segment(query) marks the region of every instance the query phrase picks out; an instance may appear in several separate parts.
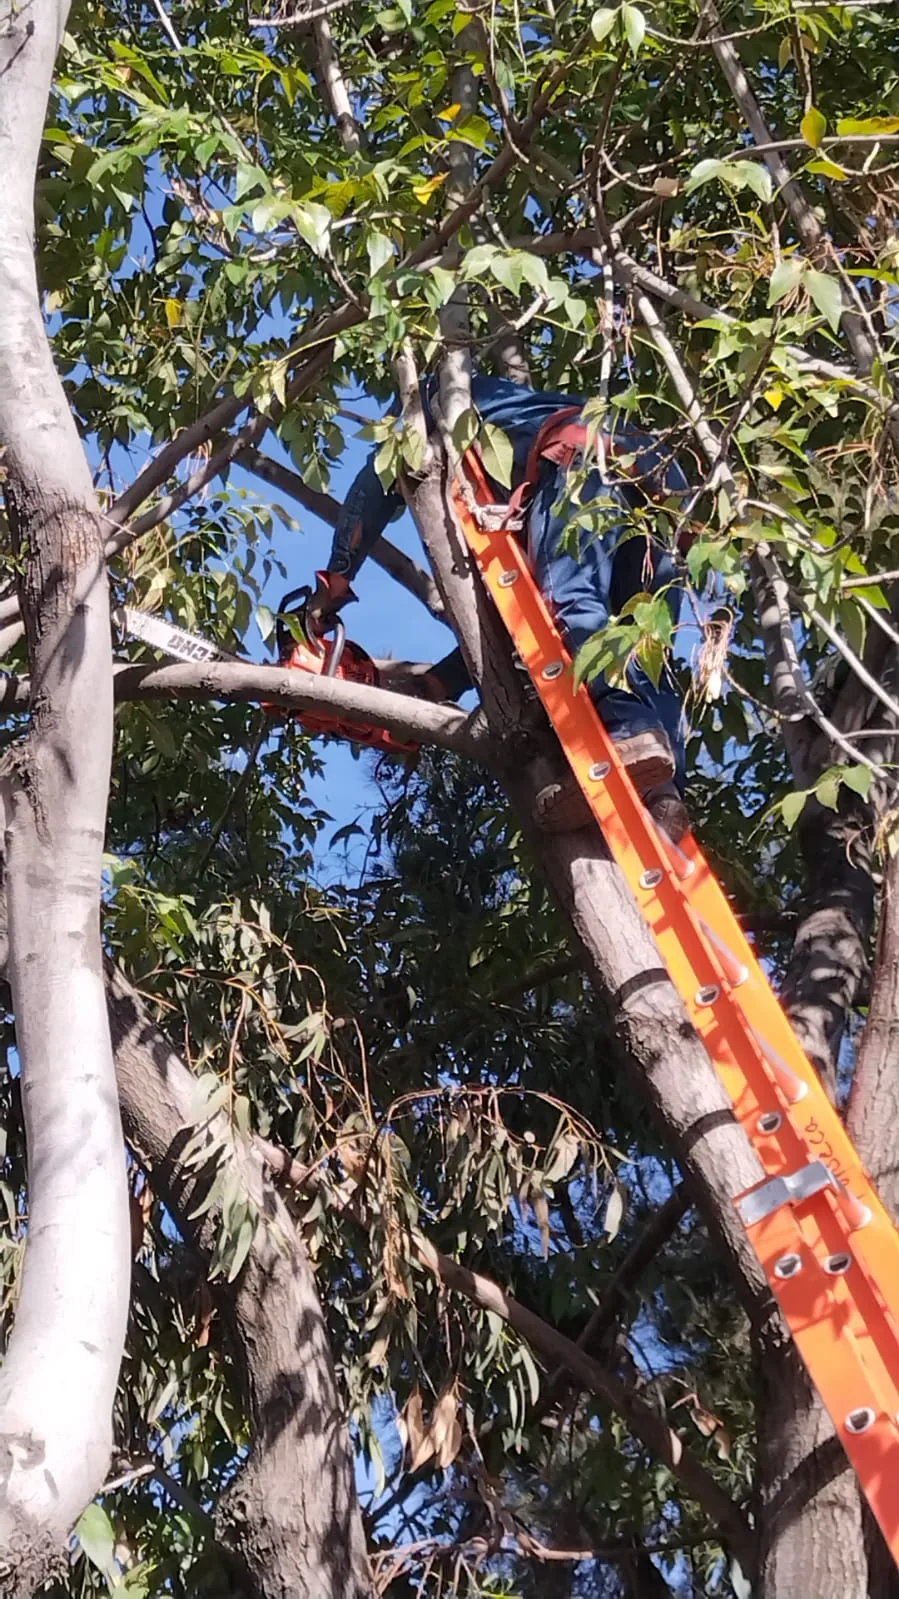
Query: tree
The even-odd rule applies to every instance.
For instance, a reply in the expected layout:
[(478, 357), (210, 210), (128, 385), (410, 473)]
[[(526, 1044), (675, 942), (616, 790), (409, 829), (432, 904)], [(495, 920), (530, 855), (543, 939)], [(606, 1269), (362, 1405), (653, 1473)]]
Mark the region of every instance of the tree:
[[(465, 395), (469, 353), (652, 426), (694, 466), (696, 538), (687, 561), (701, 650), (691, 695), (693, 803), (703, 841), (767, 951), (800, 1036), (835, 1095), (891, 1210), (895, 904), (891, 774), (895, 721), (895, 174), (899, 104), (885, 16), (869, 5), (634, 7), (477, 13), (440, 0), (368, 14), (356, 5), (276, 17), (230, 8), (76, 10), (65, 40), (38, 172), (39, 274), (70, 415), (46, 363), (26, 387), (19, 329), (41, 353), (35, 290), (19, 312), (33, 165), (57, 18), (9, 14), (0, 126), (19, 181), (0, 269), (14, 293), (0, 322), (6, 511), (18, 554), (4, 606), (12, 730), (30, 703), (35, 760), (64, 729), (67, 792), (48, 791), (46, 840), (20, 796), (8, 829), (9, 972), (29, 1144), (29, 1259), (6, 1370), (36, 1372), (26, 1289), (43, 1296), (33, 1224), (45, 1137), (51, 1174), (69, 1168), (55, 1107), (82, 1112), (56, 1036), (32, 1036), (64, 964), (46, 940), (47, 976), (30, 1000), (22, 886), (36, 866), (68, 883), (68, 826), (94, 839), (83, 868), (95, 899), (106, 779), (93, 717), (113, 681), (97, 529), (104, 527), (114, 591), (248, 653), (288, 534), (237, 467), (325, 517), (350, 391), (404, 405), (368, 428), (383, 475), (400, 478), (437, 586), (387, 547), (382, 560), (451, 625), (479, 687), (479, 715), (245, 664), (121, 668), (104, 933), (139, 1258), (126, 1368), (115, 1415), (124, 1483), (80, 1522), (81, 1550), (63, 1592), (130, 1591), (363, 1592), (368, 1583), (325, 1323), (358, 1442), (375, 1458), (389, 1432), (385, 1398), (400, 1412), (406, 1445), (367, 1516), (376, 1584), (397, 1595), (451, 1572), (458, 1591), (490, 1591), (631, 1592), (715, 1582), (720, 1592), (879, 1594), (895, 1581), (829, 1425), (798, 1366), (731, 1204), (759, 1170), (600, 840), (540, 837), (531, 823), (537, 757), (552, 746), (527, 705), (509, 648), (464, 562), (446, 505), (445, 455), (477, 436), (500, 474), (508, 447), (473, 418)], [(252, 736), (244, 704), (345, 708), (441, 751), (386, 797), (363, 887), (323, 893), (310, 879), (303, 785), (315, 757), (301, 733), (270, 734), (235, 779)], [(634, 651), (651, 664), (666, 643), (658, 612), (620, 616), (583, 664), (613, 670)], [(101, 1482), (104, 1437), (85, 1471), (66, 1470), (65, 1504), (36, 1508), (38, 1560)], [(75, 603), (63, 620), (41, 577), (61, 470)], [(454, 434), (426, 446), (415, 410), (415, 378), (446, 349), (444, 407)], [(58, 1197), (59, 1224), (96, 1258), (105, 1208), (79, 1183)], [(5, 1194), (18, 1227), (25, 1195), (13, 1075)], [(95, 640), (61, 679), (57, 629), (96, 614)], [(64, 996), (98, 1062), (109, 1054), (95, 1008)], [(121, 1341), (104, 1316), (106, 1400), (91, 1393), (90, 1418), (104, 1417)], [(107, 1097), (99, 1170), (120, 1184), (117, 1132)], [(44, 1426), (27, 1387), (17, 1394), (16, 1432)], [(66, 1314), (91, 1279), (73, 1250)], [(94, 1434), (57, 1410), (62, 1447)], [(34, 426), (41, 392), (53, 400), (52, 430)], [(289, 1180), (299, 1235), (272, 1183)], [(300, 1325), (292, 1351), (261, 1333)], [(282, 1490), (290, 1472), (303, 1484), (301, 1514)], [(60, 910), (28, 900), (41, 932)], [(122, 1296), (122, 1257), (103, 1277)], [(87, 482), (72, 417), (95, 469)]]

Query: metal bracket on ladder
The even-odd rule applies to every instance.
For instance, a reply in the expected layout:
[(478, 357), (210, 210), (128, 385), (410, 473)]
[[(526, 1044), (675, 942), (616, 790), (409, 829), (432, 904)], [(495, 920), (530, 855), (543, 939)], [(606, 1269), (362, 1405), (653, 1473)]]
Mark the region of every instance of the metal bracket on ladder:
[(734, 1202), (742, 1220), (747, 1228), (762, 1220), (784, 1205), (797, 1205), (811, 1196), (826, 1190), (834, 1194), (849, 1227), (854, 1230), (866, 1225), (871, 1219), (871, 1210), (855, 1198), (821, 1160), (815, 1160), (791, 1173), (769, 1179), (757, 1187), (748, 1191)]

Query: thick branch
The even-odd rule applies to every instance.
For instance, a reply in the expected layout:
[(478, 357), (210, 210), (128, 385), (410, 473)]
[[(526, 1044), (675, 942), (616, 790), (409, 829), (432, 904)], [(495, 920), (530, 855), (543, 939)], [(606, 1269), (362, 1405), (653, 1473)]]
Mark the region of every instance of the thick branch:
[(458, 709), (375, 688), (295, 670), (231, 661), (193, 665), (181, 664), (158, 667), (143, 664), (118, 667), (114, 686), (118, 700), (155, 699), (220, 700), (226, 702), (263, 703), (284, 711), (309, 711), (385, 729), (402, 741), (429, 743), (482, 762), (489, 756), (489, 740), (474, 718)]
[(4, 176), (4, 221), (0, 252), (0, 429), (8, 519), (19, 572), (19, 596), (36, 688), (28, 738), (7, 760), (3, 787), (10, 986), (13, 994), (28, 1160), (28, 1225), (23, 1278), (0, 1380), (0, 1562), (4, 1592), (32, 1593), (65, 1546), (71, 1524), (106, 1477), (111, 1441), (112, 1410), (125, 1335), (130, 1261), (127, 1188), (102, 975), (99, 915), (102, 855), (112, 747), (113, 713), (109, 607), (98, 507), (89, 469), (52, 359), (41, 314), (34, 258), (33, 186), (54, 60), (69, 6), (56, 0), (34, 0), (24, 8), (0, 1), (0, 169)]
[[(326, 1329), (309, 1264), (287, 1210), (263, 1174), (259, 1156), (233, 1142), (227, 1122), (220, 1118), (215, 1127), (222, 1155), (260, 1216), (248, 1259), (233, 1288), (222, 1292), (222, 1309), (229, 1323), (252, 1424), (252, 1448), (219, 1512), (218, 1525), (225, 1546), (238, 1551), (253, 1582), (245, 1599), (368, 1599), (370, 1585), (351, 1454), (339, 1402)], [(196, 1080), (149, 1016), (143, 1002), (119, 970), (109, 966), (108, 996), (120, 1100), (129, 1142), (150, 1176), (152, 1187), (191, 1246), (208, 1261), (222, 1219), (216, 1207), (202, 1217), (196, 1214), (204, 1174), (178, 1164), (180, 1152), (195, 1127)]]

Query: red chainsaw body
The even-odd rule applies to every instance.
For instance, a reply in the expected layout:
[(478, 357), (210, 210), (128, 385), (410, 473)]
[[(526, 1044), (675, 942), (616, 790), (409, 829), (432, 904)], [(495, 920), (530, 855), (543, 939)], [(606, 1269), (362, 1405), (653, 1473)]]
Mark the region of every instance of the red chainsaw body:
[[(299, 622), (304, 637), (297, 639), (285, 628), (279, 628), (279, 664), (287, 669), (304, 671), (370, 687), (379, 687), (379, 675), (375, 663), (362, 647), (345, 638), (342, 624), (338, 624), (334, 637), (315, 633), (306, 624), (304, 607), (292, 613)], [(336, 736), (357, 744), (396, 754), (415, 754), (418, 745), (400, 741), (386, 730), (313, 710), (304, 710), (293, 715), (308, 732)], [(282, 601), (282, 615), (286, 608)]]

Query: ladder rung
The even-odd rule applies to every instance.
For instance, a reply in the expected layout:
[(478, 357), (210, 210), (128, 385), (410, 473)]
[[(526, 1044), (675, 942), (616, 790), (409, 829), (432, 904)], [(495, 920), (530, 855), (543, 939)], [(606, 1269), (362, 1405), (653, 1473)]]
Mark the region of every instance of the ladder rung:
[(750, 977), (748, 967), (737, 959), (724, 941), (715, 932), (704, 919), (700, 919), (699, 924), (704, 936), (716, 951), (724, 973), (732, 987), (738, 987)]
[(807, 1083), (787, 1064), (779, 1054), (755, 1028), (749, 1028), (751, 1034), (762, 1055), (770, 1067), (775, 1081), (789, 1104), (796, 1104), (805, 1098), (809, 1091)]

